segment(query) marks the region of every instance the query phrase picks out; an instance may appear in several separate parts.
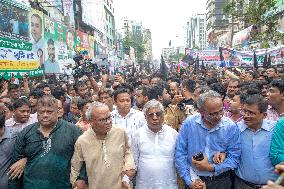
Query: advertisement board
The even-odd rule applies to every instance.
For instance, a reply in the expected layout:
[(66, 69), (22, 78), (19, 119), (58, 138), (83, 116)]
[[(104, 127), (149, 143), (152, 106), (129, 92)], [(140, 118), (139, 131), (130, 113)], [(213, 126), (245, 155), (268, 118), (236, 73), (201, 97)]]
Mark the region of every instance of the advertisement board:
[(15, 6), (12, 6), (7, 4), (0, 1), (0, 37), (1, 37), (18, 40), (29, 41), (29, 19), (28, 14), (29, 16), (29, 10)]

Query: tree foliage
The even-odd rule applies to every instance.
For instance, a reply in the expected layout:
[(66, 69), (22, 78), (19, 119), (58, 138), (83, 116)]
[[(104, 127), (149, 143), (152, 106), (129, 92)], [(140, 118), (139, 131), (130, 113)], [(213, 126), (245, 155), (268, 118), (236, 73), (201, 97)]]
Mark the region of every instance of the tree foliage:
[(142, 42), (142, 37), (138, 36), (128, 35), (130, 36), (126, 36), (123, 40), (123, 45), (125, 54), (130, 54), (130, 47), (134, 48), (135, 52), (135, 56), (138, 62), (138, 63), (142, 63), (144, 58), (145, 48)]
[(268, 44), (270, 41), (275, 43), (284, 36), (279, 32), (277, 30), (279, 15), (274, 15), (266, 16), (266, 13), (276, 8), (276, 0), (250, 0), (248, 4), (243, 0), (227, 0), (224, 7), (224, 11), (227, 15), (231, 17), (233, 21), (239, 20), (245, 23), (245, 27), (252, 25), (256, 26), (258, 32), (252, 32), (251, 40), (260, 42), (263, 44)]

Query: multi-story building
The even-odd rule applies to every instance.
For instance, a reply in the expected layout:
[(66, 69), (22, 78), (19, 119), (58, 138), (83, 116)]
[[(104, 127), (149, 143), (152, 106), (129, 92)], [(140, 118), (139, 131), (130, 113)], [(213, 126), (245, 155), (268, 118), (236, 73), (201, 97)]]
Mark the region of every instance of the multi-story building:
[(111, 49), (113, 47), (115, 40), (115, 24), (114, 13), (113, 0), (104, 0), (104, 4), (105, 20), (105, 24), (104, 28), (105, 32), (105, 38), (108, 45)]
[(193, 16), (188, 20), (187, 25), (187, 31), (186, 46), (189, 48), (197, 48), (202, 50), (206, 48), (206, 15), (204, 14), (198, 14)]
[(219, 37), (225, 33), (229, 32), (229, 16), (224, 13), (224, 8), (226, 0), (207, 0), (206, 5), (206, 24), (207, 34), (208, 44), (209, 48), (217, 48), (218, 38)]

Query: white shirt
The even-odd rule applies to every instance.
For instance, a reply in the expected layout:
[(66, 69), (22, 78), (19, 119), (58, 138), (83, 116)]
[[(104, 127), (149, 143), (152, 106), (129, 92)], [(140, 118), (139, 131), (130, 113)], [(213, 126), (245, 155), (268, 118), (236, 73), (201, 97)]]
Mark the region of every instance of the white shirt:
[(30, 114), (30, 116), (29, 120), (25, 123), (17, 123), (15, 119), (14, 118), (14, 117), (11, 118), (5, 121), (5, 127), (9, 127), (11, 132), (13, 133), (11, 134), (16, 134), (20, 132), (26, 127), (29, 125), (33, 124), (34, 123), (38, 122), (37, 115), (37, 113), (33, 114)]
[(159, 132), (155, 133), (146, 126), (140, 129), (133, 134), (131, 147), (135, 163), (137, 167), (136, 188), (139, 189), (178, 189), (177, 182), (176, 169), (174, 163), (174, 159), (176, 140), (178, 134), (176, 130), (164, 124), (162, 128)]
[(146, 120), (143, 112), (131, 108), (128, 114), (124, 117), (123, 117), (119, 114), (117, 109), (114, 109), (111, 113), (113, 121), (113, 124), (118, 127), (125, 129), (129, 139), (129, 143), (131, 146), (131, 138), (132, 134), (140, 128), (146, 125)]

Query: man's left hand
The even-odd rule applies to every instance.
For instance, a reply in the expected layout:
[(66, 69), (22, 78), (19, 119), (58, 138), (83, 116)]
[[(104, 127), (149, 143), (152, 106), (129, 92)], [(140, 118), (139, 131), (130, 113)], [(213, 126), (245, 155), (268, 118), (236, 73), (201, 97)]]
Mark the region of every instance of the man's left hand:
[(208, 157), (204, 155), (204, 159), (200, 161), (197, 161), (192, 158), (192, 164), (200, 171), (204, 171), (213, 172), (214, 170), (214, 166), (208, 162)]
[(24, 171), (25, 166), (27, 161), (27, 158), (22, 158), (24, 159), (21, 159), (14, 163), (10, 168), (9, 173), (8, 171), (9, 179), (13, 180), (17, 178), (19, 179), (22, 175)]

